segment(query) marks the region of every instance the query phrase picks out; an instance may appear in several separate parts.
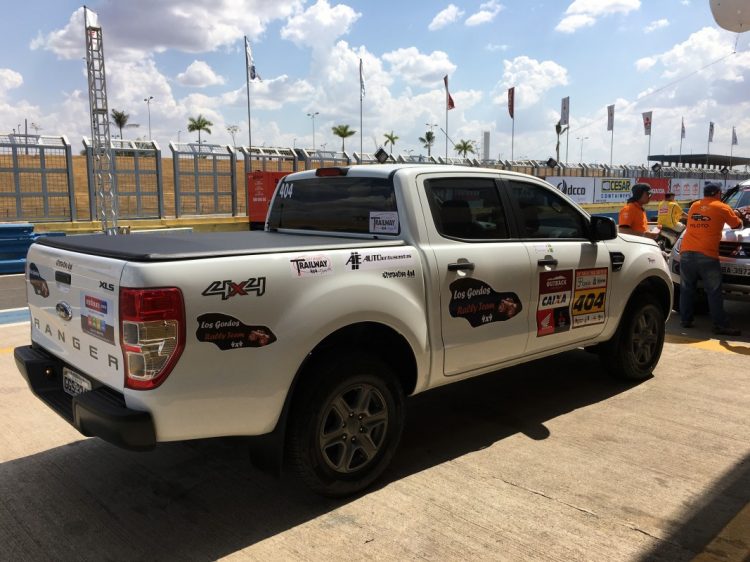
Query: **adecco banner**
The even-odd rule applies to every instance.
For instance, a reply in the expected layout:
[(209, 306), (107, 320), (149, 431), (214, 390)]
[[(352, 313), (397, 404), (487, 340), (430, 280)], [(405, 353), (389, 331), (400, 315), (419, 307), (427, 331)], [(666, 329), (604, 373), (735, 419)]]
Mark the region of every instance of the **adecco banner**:
[(631, 187), (634, 181), (630, 178), (596, 178), (594, 196), (594, 203), (625, 203), (631, 194)]
[(670, 189), (670, 178), (638, 178), (637, 183), (645, 183), (651, 186), (652, 195), (650, 201), (660, 201), (664, 200), (664, 196)]
[(702, 195), (702, 180), (691, 178), (672, 178), (670, 189), (675, 195), (675, 200), (688, 200), (699, 199)]
[(592, 203), (594, 200), (595, 178), (575, 177), (549, 176), (545, 180), (563, 193), (567, 195), (574, 201), (579, 204), (586, 203)]

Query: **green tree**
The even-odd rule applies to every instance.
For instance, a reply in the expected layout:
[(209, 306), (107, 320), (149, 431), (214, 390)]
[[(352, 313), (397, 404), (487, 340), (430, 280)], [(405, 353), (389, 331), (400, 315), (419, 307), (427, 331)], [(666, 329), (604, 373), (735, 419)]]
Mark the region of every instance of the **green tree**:
[(201, 131), (205, 131), (207, 134), (211, 134), (211, 130), (210, 127), (213, 126), (213, 123), (207, 119), (200, 113), (196, 118), (190, 117), (187, 129), (190, 133), (196, 131), (199, 133), (199, 137), (198, 142), (200, 148), (201, 142)]
[(386, 139), (385, 144), (386, 146), (390, 144), (390, 153), (392, 156), (392, 150), (395, 143), (400, 137), (396, 136), (392, 130), (389, 135), (387, 132), (384, 136)]
[(332, 133), (336, 136), (342, 138), (342, 152), (345, 152), (345, 138), (355, 135), (357, 131), (349, 129), (349, 125), (339, 125), (332, 127)]
[(418, 139), (420, 143), (422, 143), (423, 147), (428, 150), (428, 157), (432, 156), (431, 155), (431, 148), (435, 141), (435, 134), (431, 131), (427, 131), (424, 137), (419, 137)]
[(556, 151), (556, 158), (557, 162), (560, 162), (560, 153), (559, 155), (560, 147), (560, 138), (563, 133), (566, 132), (569, 126), (567, 125), (563, 127), (560, 121), (558, 121), (555, 126), (556, 136), (557, 134)]
[(473, 141), (461, 139), (459, 142), (454, 145), (454, 148), (458, 154), (465, 158), (466, 158), (468, 153), (475, 154), (474, 146), (472, 142)]
[(111, 118), (113, 123), (119, 128), (120, 134), (120, 139), (124, 138), (122, 130), (126, 125), (129, 119), (129, 114), (123, 111), (112, 109), (111, 112)]

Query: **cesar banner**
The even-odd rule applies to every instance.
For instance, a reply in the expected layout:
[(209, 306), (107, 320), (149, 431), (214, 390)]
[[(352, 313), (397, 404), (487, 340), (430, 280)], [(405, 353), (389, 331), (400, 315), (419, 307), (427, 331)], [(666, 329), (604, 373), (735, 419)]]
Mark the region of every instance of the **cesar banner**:
[(558, 176), (549, 176), (545, 180), (578, 204), (592, 203), (594, 199), (595, 178)]
[(596, 178), (594, 196), (594, 203), (625, 203), (631, 195), (631, 187), (634, 181), (630, 178)]
[(651, 186), (651, 201), (663, 201), (665, 195), (670, 189), (670, 178), (638, 178), (637, 183), (645, 183)]
[(675, 195), (675, 199), (678, 200), (687, 201), (701, 198), (702, 194), (702, 187), (700, 179), (688, 178), (672, 178), (670, 189)]

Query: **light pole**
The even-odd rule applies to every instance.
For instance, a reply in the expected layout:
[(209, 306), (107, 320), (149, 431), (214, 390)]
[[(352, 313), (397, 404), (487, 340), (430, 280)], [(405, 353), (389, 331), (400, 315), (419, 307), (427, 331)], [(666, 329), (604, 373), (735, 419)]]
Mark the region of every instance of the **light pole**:
[(576, 137), (576, 140), (580, 140), (581, 141), (580, 152), (580, 163), (584, 162), (583, 161), (583, 156), (582, 158), (583, 152), (583, 146), (584, 140), (588, 139), (590, 138), (586, 136), (584, 137)]
[(149, 139), (150, 141), (152, 137), (151, 134), (151, 125), (150, 108), (150, 104), (153, 99), (154, 99), (153, 96), (148, 96), (150, 97), (144, 98), (144, 102), (148, 103), (147, 104), (148, 114), (148, 123), (149, 135)]
[(296, 137), (294, 137), (293, 140), (293, 149), (297, 148), (296, 147)]
[(315, 150), (315, 116), (320, 114), (317, 110), (316, 112), (311, 113), (307, 113), (307, 116), (311, 117), (312, 123), (312, 129), (313, 149), (313, 153)]
[(178, 130), (177, 133), (177, 140), (178, 144), (180, 142), (180, 138), (181, 130)]

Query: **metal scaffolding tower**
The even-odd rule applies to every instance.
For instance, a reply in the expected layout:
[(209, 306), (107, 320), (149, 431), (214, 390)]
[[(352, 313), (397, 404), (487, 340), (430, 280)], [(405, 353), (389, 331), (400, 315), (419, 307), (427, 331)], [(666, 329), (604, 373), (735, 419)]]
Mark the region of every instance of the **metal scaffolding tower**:
[(117, 234), (118, 201), (113, 176), (113, 158), (110, 135), (102, 32), (94, 16), (92, 25), (89, 25), (89, 11), (84, 5), (84, 17), (86, 41), (86, 56), (90, 106), (91, 132), (93, 155), (93, 173), (98, 201), (97, 208), (103, 231), (108, 234)]

